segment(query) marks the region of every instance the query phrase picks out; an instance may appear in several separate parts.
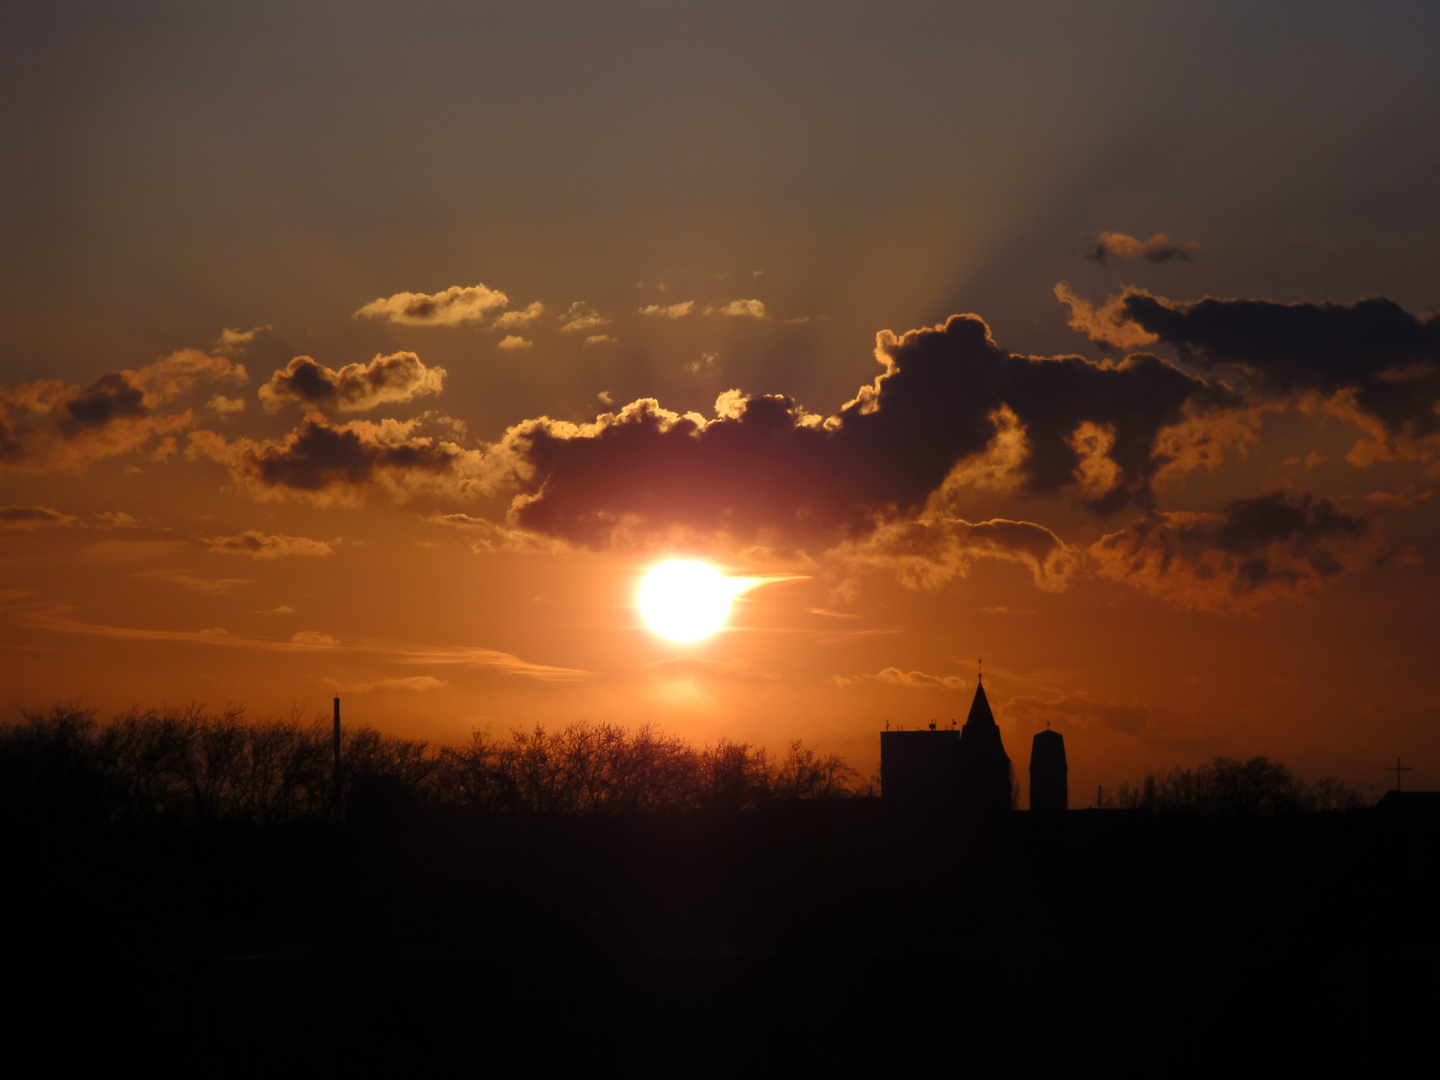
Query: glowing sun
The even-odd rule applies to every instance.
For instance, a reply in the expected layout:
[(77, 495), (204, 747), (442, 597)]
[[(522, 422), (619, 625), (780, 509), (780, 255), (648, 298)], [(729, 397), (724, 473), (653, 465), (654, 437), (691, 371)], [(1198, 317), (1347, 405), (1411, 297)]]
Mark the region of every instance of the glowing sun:
[(728, 579), (713, 567), (699, 561), (671, 560), (654, 567), (645, 577), (638, 594), (638, 606), (646, 622), (657, 634), (677, 642), (695, 641), (714, 633), (725, 621), (734, 595), (745, 587), (744, 583)]

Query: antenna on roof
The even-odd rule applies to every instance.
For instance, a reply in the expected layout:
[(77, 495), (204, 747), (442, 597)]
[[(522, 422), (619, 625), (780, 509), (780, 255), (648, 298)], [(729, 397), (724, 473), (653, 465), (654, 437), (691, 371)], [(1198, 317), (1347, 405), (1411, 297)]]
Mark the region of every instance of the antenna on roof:
[(977, 660), (977, 682), (983, 682), (983, 660)]

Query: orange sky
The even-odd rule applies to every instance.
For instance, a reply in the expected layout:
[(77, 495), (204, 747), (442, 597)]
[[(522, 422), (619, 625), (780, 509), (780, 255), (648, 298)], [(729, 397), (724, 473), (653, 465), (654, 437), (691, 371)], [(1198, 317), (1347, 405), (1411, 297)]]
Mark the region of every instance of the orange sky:
[[(542, 5), (368, 9), (342, 24), (319, 5), (280, 12), (15, 8), (5, 18), (3, 247), (0, 259), (0, 710), (74, 699), (103, 713), (170, 702), (243, 703), (253, 716), (320, 712), (338, 690), (350, 719), (430, 741), (574, 720), (652, 723), (693, 740), (814, 741), (875, 773), (881, 727), (964, 719), (980, 658), (1007, 749), (1023, 776), (1031, 735), (1048, 723), (1066, 735), (1073, 805), (1144, 769), (1259, 753), (1382, 792), (1395, 754), (1413, 762), (1415, 786), (1440, 785), (1440, 691), (1434, 675), (1440, 372), (1440, 159), (1432, 10), (1364, 16), (1343, 5), (1305, 5), (1302, 33), (1282, 9), (1098, 6), (1081, 22), (1046, 4), (1001, 15), (958, 5), (634, 8), (581, 16)], [(688, 646), (664, 641), (642, 625), (633, 598), (647, 568), (675, 553), (770, 581), (740, 595), (725, 630)]]

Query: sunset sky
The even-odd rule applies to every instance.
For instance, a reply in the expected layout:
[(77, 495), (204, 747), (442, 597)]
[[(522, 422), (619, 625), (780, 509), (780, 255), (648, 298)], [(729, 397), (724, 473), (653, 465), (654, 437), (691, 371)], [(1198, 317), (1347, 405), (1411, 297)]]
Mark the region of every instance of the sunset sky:
[[(1405, 786), (1440, 788), (1440, 412), (1440, 7), (1433, 3), (695, 3), (143, 4), (47, 2), (0, 7), (0, 711), (74, 699), (106, 716), (134, 705), (242, 703), (252, 717), (316, 715), (338, 690), (349, 720), (432, 742), (578, 720), (654, 725), (696, 742), (810, 740), (875, 773), (881, 728), (963, 720), (983, 657), (986, 689), (1022, 785), (1032, 735), (1049, 723), (1067, 737), (1073, 807), (1144, 769), (1263, 754), (1382, 793), (1397, 753), (1415, 766)], [(655, 635), (635, 607), (642, 575), (669, 555), (708, 561), (744, 586), (722, 631), (685, 645)]]

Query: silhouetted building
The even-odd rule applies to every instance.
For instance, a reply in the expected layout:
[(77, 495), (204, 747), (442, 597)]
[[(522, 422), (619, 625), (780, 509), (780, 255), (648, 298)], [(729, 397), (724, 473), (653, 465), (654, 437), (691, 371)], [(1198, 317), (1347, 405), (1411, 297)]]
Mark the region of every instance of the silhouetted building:
[(1068, 771), (1063, 736), (1059, 733), (1048, 729), (1033, 736), (1029, 769), (1030, 781), (1029, 806), (1032, 811), (1064, 811), (1068, 809)]
[(955, 798), (957, 789), (957, 757), (961, 734), (955, 729), (932, 730), (882, 731), (881, 736), (881, 795), (885, 800), (950, 802)]
[(1004, 749), (1000, 733), (981, 682), (977, 682), (977, 689), (966, 721), (961, 731), (956, 756), (957, 795), (961, 807), (967, 811), (987, 814), (1008, 812), (1012, 806), (1012, 772), (1010, 760)]

